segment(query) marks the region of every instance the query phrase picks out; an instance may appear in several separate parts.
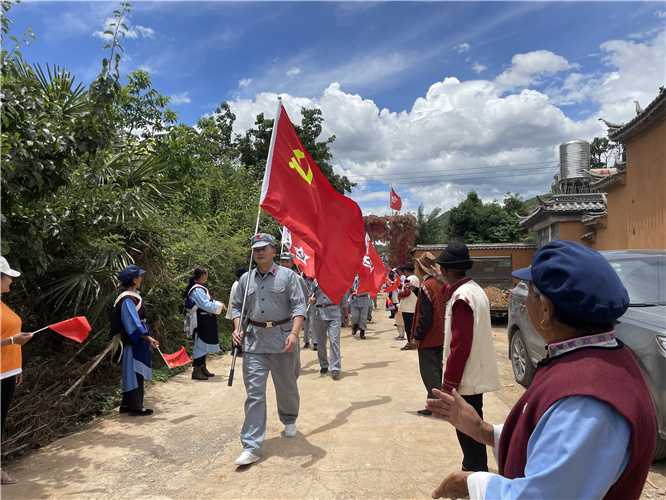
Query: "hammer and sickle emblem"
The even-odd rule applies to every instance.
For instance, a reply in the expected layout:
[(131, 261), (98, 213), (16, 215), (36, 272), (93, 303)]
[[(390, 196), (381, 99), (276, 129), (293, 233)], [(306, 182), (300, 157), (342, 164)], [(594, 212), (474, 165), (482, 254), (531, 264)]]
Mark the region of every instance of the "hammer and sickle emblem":
[(308, 170), (307, 175), (301, 166), (300, 160), (305, 158), (305, 154), (301, 150), (297, 149), (298, 150), (293, 150), (295, 157), (293, 157), (289, 163), (289, 168), (296, 169), (303, 179), (311, 185), (313, 174), (311, 169), (306, 159), (305, 164)]

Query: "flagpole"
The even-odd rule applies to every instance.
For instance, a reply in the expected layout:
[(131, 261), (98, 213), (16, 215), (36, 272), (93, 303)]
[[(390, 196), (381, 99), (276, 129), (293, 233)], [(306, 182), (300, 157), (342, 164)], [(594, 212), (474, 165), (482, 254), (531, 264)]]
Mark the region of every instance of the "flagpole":
[(33, 332), (32, 333), (33, 335), (40, 332), (48, 329), (49, 327), (47, 326)]
[[(252, 250), (250, 253), (250, 261), (248, 267), (247, 278), (244, 293), (238, 330), (242, 332), (245, 309), (246, 302), (252, 270)], [(239, 346), (234, 345), (232, 361), (228, 381), (228, 386), (231, 387), (233, 383), (233, 379), (235, 370), (235, 367)], [(260, 221), (261, 207), (259, 207), (254, 234), (258, 234), (259, 223)]]
[(171, 367), (164, 357), (164, 356), (159, 347), (157, 347), (157, 349), (161, 356), (163, 360), (167, 365), (169, 368), (170, 370), (171, 368)]

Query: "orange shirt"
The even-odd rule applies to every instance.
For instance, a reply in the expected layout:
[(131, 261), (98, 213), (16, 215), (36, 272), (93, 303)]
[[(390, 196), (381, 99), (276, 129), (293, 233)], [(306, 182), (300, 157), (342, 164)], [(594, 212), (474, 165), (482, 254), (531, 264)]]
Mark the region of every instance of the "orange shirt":
[[(3, 379), (21, 373), (22, 367), (21, 346), (17, 344), (4, 346), (0, 351), (0, 378)], [(0, 323), (1, 339), (8, 338), (21, 332), (22, 325), (22, 321), (19, 316), (12, 311), (4, 302), (0, 301), (1, 308), (0, 311)]]

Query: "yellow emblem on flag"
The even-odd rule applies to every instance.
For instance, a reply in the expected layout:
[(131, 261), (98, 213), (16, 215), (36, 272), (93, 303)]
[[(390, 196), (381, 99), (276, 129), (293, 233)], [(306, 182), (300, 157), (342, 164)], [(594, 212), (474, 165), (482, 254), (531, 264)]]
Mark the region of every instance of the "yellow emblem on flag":
[(311, 169), (306, 159), (305, 164), (308, 170), (307, 175), (301, 166), (300, 160), (305, 158), (305, 154), (299, 149), (296, 150), (293, 150), (295, 157), (293, 157), (289, 163), (290, 168), (296, 169), (303, 179), (311, 185), (313, 174)]

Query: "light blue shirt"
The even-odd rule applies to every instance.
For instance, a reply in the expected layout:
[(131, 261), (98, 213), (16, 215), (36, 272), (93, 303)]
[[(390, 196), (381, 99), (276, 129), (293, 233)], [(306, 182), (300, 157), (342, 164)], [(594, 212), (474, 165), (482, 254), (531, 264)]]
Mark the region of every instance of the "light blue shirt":
[(191, 291), (190, 296), (192, 300), (198, 307), (204, 311), (215, 314), (217, 310), (217, 302), (210, 300), (209, 295), (207, 289), (196, 287)]
[(496, 474), (478, 472), (468, 478), (471, 499), (575, 499), (602, 499), (626, 468), (630, 455), (631, 428), (627, 420), (609, 404), (588, 396), (572, 396), (559, 400), (548, 409), (539, 421), (528, 442), (525, 478), (508, 479)]

